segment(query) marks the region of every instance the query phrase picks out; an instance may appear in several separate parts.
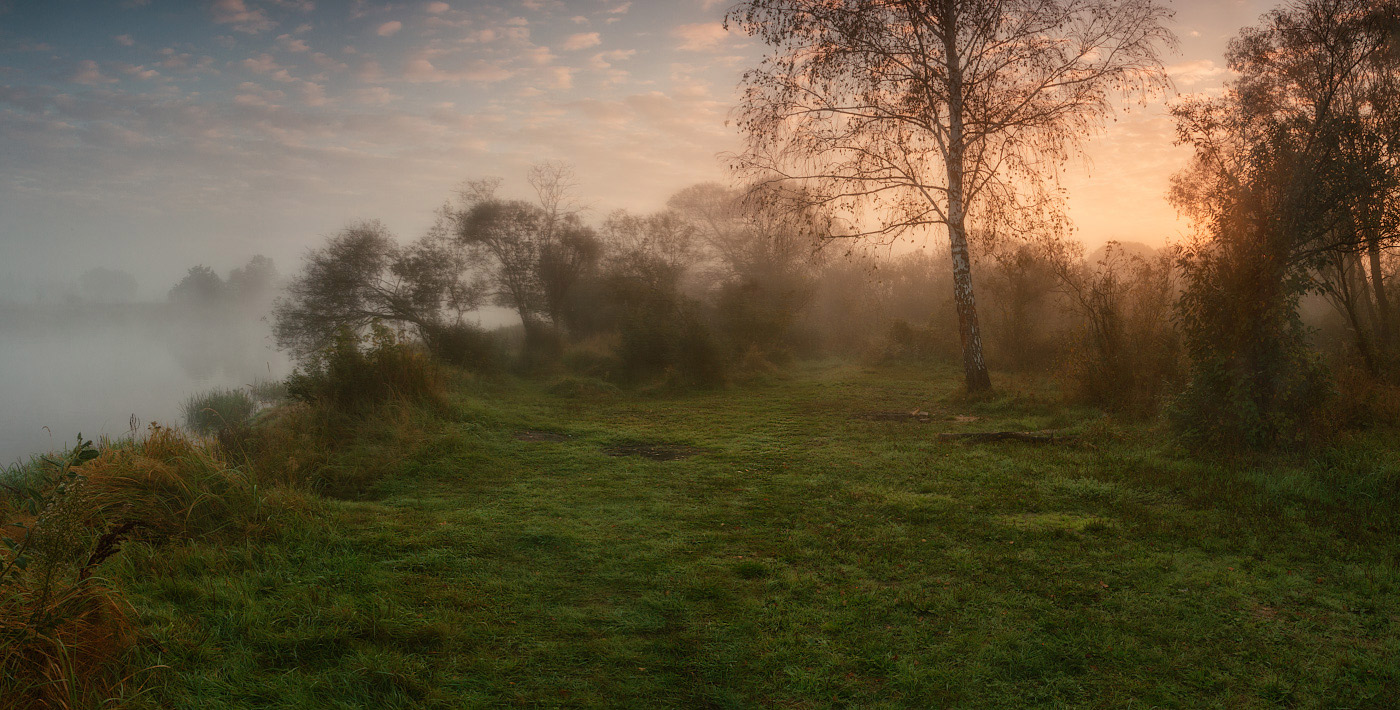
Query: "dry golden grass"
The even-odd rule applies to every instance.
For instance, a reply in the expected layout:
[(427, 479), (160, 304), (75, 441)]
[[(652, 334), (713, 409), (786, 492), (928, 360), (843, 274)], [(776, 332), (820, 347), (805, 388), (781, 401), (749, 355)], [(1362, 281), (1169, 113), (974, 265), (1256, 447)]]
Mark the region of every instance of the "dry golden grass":
[(245, 469), (231, 465), (213, 449), (173, 429), (152, 425), (143, 439), (105, 444), (99, 452), (81, 446), (67, 457), (35, 462), (24, 490), (16, 488), (0, 500), (0, 535), (15, 543), (0, 553), (0, 709), (110, 706), (112, 699), (130, 695), (133, 675), (124, 658), (137, 639), (126, 602), (99, 574), (101, 562), (119, 552), (122, 543), (135, 539), (155, 544), (172, 539), (202, 539), (229, 534), (248, 535), (265, 522), (267, 512), (303, 499), (294, 491), (280, 489), (270, 500)]

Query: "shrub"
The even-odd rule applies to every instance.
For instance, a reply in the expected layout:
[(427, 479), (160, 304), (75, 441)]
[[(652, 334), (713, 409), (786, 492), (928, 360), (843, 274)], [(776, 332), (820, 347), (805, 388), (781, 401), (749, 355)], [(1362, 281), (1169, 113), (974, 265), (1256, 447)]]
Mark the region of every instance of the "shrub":
[(242, 389), (225, 389), (221, 388), (190, 396), (181, 407), (186, 425), (192, 432), (202, 435), (210, 435), (246, 425), (258, 409), (258, 404), (250, 394)]
[(255, 380), (248, 388), (248, 392), (257, 403), (264, 406), (270, 406), (284, 402), (288, 397), (286, 382), (282, 380)]
[(726, 374), (726, 361), (719, 343), (702, 318), (698, 303), (678, 297), (676, 299), (658, 298), (636, 305), (622, 321), (619, 334), (618, 356), (626, 374), (631, 377), (664, 374), (677, 385), (713, 386), (723, 382)]
[(616, 353), (619, 341), (618, 337), (594, 336), (585, 340), (570, 344), (564, 353), (562, 362), (567, 371), (584, 377), (611, 380), (617, 377), (622, 369), (622, 364)]
[(1176, 310), (1191, 371), (1187, 387), (1172, 403), (1169, 417), (1185, 440), (1197, 446), (1215, 448), (1291, 448), (1313, 442), (1326, 426), (1322, 415), (1333, 391), (1321, 358), (1307, 347), (1307, 334), (1298, 313), (1298, 302), (1306, 287), (1306, 275), (1280, 262), (1266, 250), (1271, 245), (1253, 239), (1249, 230), (1226, 231), (1217, 240), (1198, 245), (1181, 260), (1187, 285)]
[(926, 360), (938, 357), (946, 353), (945, 338), (933, 328), (914, 326), (901, 317), (891, 322), (888, 329), (883, 355), (886, 359), (901, 360)]
[(1144, 416), (1156, 413), (1167, 392), (1178, 383), (1181, 355), (1180, 339), (1171, 319), (1176, 290), (1171, 250), (1158, 254), (1133, 254), (1122, 245), (1110, 241), (1097, 261), (1088, 264), (1065, 244), (1051, 244), (1049, 263), (1058, 277), (1068, 310), (1075, 321), (1063, 350), (1063, 370), (1069, 385), (1067, 391), (1076, 399), (1133, 415)]
[(396, 399), (439, 404), (443, 398), (443, 376), (425, 352), (409, 343), (404, 342), (385, 326), (376, 322), (367, 336), (361, 337), (344, 328), (329, 346), (311, 354), (288, 379), (288, 392), (292, 398), (302, 401), (327, 404), (345, 412)]
[(1059, 323), (1056, 293), (1058, 282), (1053, 265), (1043, 251), (1031, 243), (992, 239), (988, 249), (988, 268), (983, 271), (985, 288), (977, 295), (987, 297), (979, 299), (989, 354), (1012, 369), (1023, 370), (1044, 368), (1053, 362), (1057, 353), (1054, 333)]
[(501, 356), (501, 345), (497, 339), (482, 329), (466, 323), (458, 323), (450, 325), (430, 327), (426, 331), (426, 342), (431, 353), (446, 363), (475, 372), (485, 372), (496, 368)]
[(738, 357), (755, 350), (768, 354), (770, 360), (783, 361), (790, 359), (792, 350), (800, 345), (800, 337), (794, 326), (809, 296), (807, 285), (796, 280), (771, 277), (766, 280), (750, 277), (729, 282), (720, 288), (716, 301), (717, 320), (733, 356)]

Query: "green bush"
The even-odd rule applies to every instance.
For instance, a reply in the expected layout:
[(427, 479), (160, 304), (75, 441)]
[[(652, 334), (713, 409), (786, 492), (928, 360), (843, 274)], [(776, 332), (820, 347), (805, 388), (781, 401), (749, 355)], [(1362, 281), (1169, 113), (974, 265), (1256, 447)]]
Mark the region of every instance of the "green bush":
[(682, 385), (713, 386), (724, 382), (727, 363), (720, 345), (702, 317), (698, 304), (682, 297), (671, 298), (657, 297), (634, 305), (620, 325), (617, 354), (626, 375), (635, 378), (663, 374)]
[(329, 346), (312, 354), (288, 379), (288, 393), (295, 400), (330, 405), (340, 410), (351, 410), (396, 399), (433, 403), (441, 402), (444, 385), (442, 373), (422, 349), (403, 341), (384, 325), (375, 323), (368, 335), (362, 336), (343, 328)]
[(583, 341), (572, 343), (567, 347), (563, 355), (562, 363), (567, 371), (576, 375), (604, 380), (614, 380), (619, 374), (622, 368), (621, 361), (615, 352), (618, 345), (618, 337), (593, 336)]
[(1298, 313), (1298, 303), (1308, 284), (1306, 275), (1271, 258), (1262, 246), (1230, 231), (1217, 242), (1187, 253), (1181, 261), (1186, 285), (1177, 306), (1177, 318), (1190, 367), (1186, 389), (1172, 402), (1167, 415), (1187, 443), (1207, 449), (1259, 449), (1298, 448), (1319, 441), (1329, 425), (1324, 417), (1334, 389), (1319, 355), (1307, 347), (1307, 332)]
[(427, 345), (431, 353), (446, 363), (475, 372), (485, 372), (495, 369), (501, 358), (501, 343), (489, 333), (475, 326), (463, 323), (444, 326), (438, 326), (427, 329), (426, 334)]

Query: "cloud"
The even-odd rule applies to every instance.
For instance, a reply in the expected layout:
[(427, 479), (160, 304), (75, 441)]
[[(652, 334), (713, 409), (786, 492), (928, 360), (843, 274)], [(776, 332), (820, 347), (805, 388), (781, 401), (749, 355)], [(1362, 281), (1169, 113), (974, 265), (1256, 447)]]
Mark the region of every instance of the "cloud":
[(626, 50), (612, 50), (598, 53), (591, 58), (590, 62), (590, 66), (595, 69), (608, 69), (615, 63), (629, 59), (636, 54), (636, 50), (630, 49)]
[(402, 22), (396, 20), (392, 21), (386, 22), (379, 26), (376, 32), (379, 36), (388, 37), (393, 35), (402, 29)]
[(117, 80), (103, 75), (97, 62), (92, 60), (84, 60), (79, 62), (77, 70), (70, 80), (75, 83), (95, 86), (104, 83), (111, 83)]
[(328, 103), (324, 87), (318, 84), (311, 82), (304, 82), (301, 87), (303, 103), (308, 106), (322, 106)]
[(432, 14), (441, 14), (450, 10), (450, 6), (446, 2), (442, 2), (430, 2), (425, 5), (425, 12)]
[(292, 82), (296, 80), (288, 71), (277, 63), (272, 56), (265, 52), (254, 57), (243, 60), (240, 64), (246, 69), (254, 73), (267, 76), (279, 82)]
[(251, 82), (243, 82), (238, 87), (238, 92), (233, 99), (237, 105), (267, 108), (275, 107), (277, 102), (285, 98), (286, 94), (280, 90), (270, 90)]
[(127, 34), (113, 36), (113, 40), (118, 44), (125, 47), (129, 47), (134, 46), (135, 42), (131, 35)]
[(277, 40), (282, 49), (286, 51), (299, 53), (309, 51), (309, 47), (305, 41), (301, 39), (293, 38), (289, 33), (278, 36)]
[(574, 69), (567, 67), (551, 67), (546, 70), (549, 78), (549, 84), (550, 88), (562, 90), (573, 88), (573, 79)]
[(359, 80), (366, 83), (374, 83), (379, 81), (383, 76), (383, 71), (381, 66), (376, 60), (366, 60), (360, 66), (356, 75)]
[(320, 52), (316, 52), (310, 56), (315, 64), (323, 69), (335, 72), (340, 72), (348, 69), (348, 65)]
[(252, 34), (272, 29), (277, 24), (268, 18), (262, 9), (258, 8), (249, 9), (244, 0), (216, 0), (212, 7), (215, 22), (219, 24), (230, 24), (235, 31)]
[(1195, 87), (1205, 84), (1217, 84), (1234, 74), (1229, 68), (1217, 65), (1212, 59), (1202, 59), (1170, 65), (1166, 69), (1169, 77), (1178, 85), (1184, 87)]
[(116, 68), (126, 75), (145, 80), (150, 80), (158, 78), (161, 76), (158, 71), (146, 67), (142, 65), (121, 64)]
[(362, 104), (369, 105), (384, 105), (401, 99), (402, 97), (393, 93), (389, 89), (382, 87), (376, 86), (358, 90), (355, 95), (356, 101)]
[(572, 51), (585, 49), (597, 46), (602, 43), (599, 33), (595, 32), (581, 33), (570, 35), (562, 45), (563, 50)]
[(550, 51), (548, 47), (540, 46), (536, 46), (524, 51), (523, 56), (531, 63), (537, 66), (545, 66), (550, 64), (558, 57)]
[(624, 2), (608, 10), (609, 14), (626, 14), (630, 9), (632, 5), (632, 2)]
[(673, 38), (680, 40), (679, 49), (689, 51), (708, 51), (716, 49), (728, 36), (728, 31), (720, 24), (716, 22), (700, 23), (682, 25), (675, 28), (670, 33)]
[(402, 78), (411, 83), (425, 83), (466, 81), (486, 83), (492, 83), (506, 79), (514, 75), (508, 68), (482, 60), (476, 60), (456, 70), (447, 70), (437, 67), (427, 57), (418, 57), (407, 61), (404, 66)]

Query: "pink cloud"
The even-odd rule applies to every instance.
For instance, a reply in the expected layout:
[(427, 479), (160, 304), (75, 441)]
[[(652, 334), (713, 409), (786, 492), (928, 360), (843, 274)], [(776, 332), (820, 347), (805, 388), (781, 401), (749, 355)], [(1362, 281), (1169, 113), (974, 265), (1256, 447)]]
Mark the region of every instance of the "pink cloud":
[(562, 46), (563, 50), (573, 51), (595, 47), (602, 43), (599, 33), (595, 32), (573, 34), (568, 37)]
[(244, 0), (216, 0), (212, 7), (215, 22), (219, 24), (231, 24), (234, 30), (250, 34), (255, 34), (275, 27), (276, 23), (270, 20), (260, 8), (249, 9)]
[(715, 49), (727, 38), (728, 32), (720, 23), (698, 23), (678, 26), (669, 33), (674, 38), (680, 40), (679, 49), (689, 51), (707, 51)]

